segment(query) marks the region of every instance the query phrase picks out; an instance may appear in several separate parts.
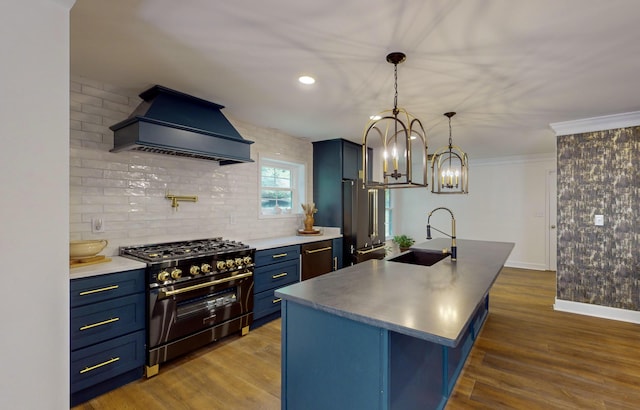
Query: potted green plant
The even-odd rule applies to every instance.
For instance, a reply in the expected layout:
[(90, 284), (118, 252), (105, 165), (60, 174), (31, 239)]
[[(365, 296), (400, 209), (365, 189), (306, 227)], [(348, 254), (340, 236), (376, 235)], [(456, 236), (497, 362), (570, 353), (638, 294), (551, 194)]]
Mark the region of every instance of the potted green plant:
[(393, 237), (393, 242), (395, 242), (399, 247), (401, 252), (403, 252), (409, 249), (412, 244), (416, 243), (414, 239), (406, 235), (397, 235)]

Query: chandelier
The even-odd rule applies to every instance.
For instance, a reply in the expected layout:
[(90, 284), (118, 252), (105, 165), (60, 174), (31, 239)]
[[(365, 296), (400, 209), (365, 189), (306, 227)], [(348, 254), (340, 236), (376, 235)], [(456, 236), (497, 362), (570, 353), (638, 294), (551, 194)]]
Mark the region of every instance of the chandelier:
[(447, 147), (442, 147), (435, 152), (431, 160), (432, 175), (432, 192), (438, 194), (468, 194), (468, 156), (458, 147), (453, 145), (452, 141), (451, 118), (457, 113), (453, 112), (448, 112), (444, 114), (448, 118), (449, 124), (449, 143)]
[(383, 111), (377, 115), (371, 117), (371, 121), (366, 125), (363, 135), (362, 145), (363, 171), (363, 183), (366, 188), (394, 188), (427, 187), (427, 145), (426, 134), (421, 122), (404, 109), (398, 107), (397, 65), (406, 60), (406, 54), (399, 52), (394, 52), (387, 55), (386, 61), (394, 65), (394, 102), (393, 109)]

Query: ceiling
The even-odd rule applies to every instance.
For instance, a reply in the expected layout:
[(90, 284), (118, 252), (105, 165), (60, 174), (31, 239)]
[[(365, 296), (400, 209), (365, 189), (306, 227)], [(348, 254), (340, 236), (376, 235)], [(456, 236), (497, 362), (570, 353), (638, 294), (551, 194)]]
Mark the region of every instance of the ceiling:
[[(429, 153), (448, 142), (447, 111), (457, 111), (452, 123), (454, 143), (468, 152), (470, 159), (551, 153), (556, 151), (551, 123), (640, 110), (640, 25), (640, 2), (635, 0), (546, 0), (524, 1), (502, 0), (324, 0), (320, 1), (280, 0), (261, 1), (251, 0), (215, 1), (207, 0), (77, 0), (71, 11), (71, 73), (139, 92), (157, 83), (225, 106), (224, 113), (235, 119), (313, 140), (344, 138), (360, 143), (369, 116), (393, 106), (393, 66), (384, 59), (390, 51), (406, 52), (408, 60), (398, 66), (398, 104), (422, 120), (429, 139)], [(296, 81), (301, 74), (313, 75), (318, 81), (312, 86), (303, 86)]]

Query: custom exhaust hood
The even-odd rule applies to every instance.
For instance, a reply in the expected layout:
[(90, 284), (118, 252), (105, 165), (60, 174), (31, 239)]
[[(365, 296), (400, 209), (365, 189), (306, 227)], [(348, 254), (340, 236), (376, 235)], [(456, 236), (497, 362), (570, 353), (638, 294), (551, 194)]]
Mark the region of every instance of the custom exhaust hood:
[(254, 161), (250, 157), (250, 146), (253, 142), (244, 139), (222, 113), (223, 106), (158, 85), (156, 85), (138, 95), (144, 100), (127, 119), (109, 127), (114, 133), (114, 147), (110, 152), (132, 151), (130, 150), (218, 161), (222, 165)]

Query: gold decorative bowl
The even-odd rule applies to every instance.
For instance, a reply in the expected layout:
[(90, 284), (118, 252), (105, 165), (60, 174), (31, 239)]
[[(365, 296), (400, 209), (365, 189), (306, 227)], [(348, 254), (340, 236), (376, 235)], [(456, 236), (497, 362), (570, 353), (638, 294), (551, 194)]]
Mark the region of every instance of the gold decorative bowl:
[(70, 259), (74, 260), (81, 259), (85, 259), (90, 258), (95, 256), (103, 250), (108, 244), (108, 240), (79, 240), (77, 241), (70, 241)]

